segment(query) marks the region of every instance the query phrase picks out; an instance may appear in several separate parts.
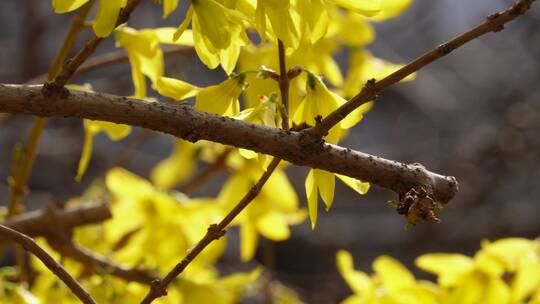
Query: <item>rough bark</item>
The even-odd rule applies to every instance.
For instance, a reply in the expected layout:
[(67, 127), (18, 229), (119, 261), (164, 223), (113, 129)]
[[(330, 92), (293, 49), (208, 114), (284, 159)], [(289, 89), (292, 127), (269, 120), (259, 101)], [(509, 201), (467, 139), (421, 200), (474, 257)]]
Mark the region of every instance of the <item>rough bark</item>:
[(0, 84), (0, 112), (26, 114), (48, 117), (77, 117), (138, 126), (169, 134), (190, 141), (207, 140), (271, 155), (298, 165), (321, 169), (345, 175), (375, 184), (392, 190), (401, 195), (415, 187), (422, 186), (439, 202), (445, 204), (454, 197), (458, 190), (458, 185), (455, 178), (434, 173), (417, 164), (406, 164), (329, 144), (315, 138), (305, 131), (296, 132), (277, 129), (249, 123), (235, 119), (201, 112), (184, 103), (172, 103), (168, 102), (152, 103), (127, 97), (104, 94), (73, 91), (62, 94), (43, 96), (41, 92), (42, 86)]

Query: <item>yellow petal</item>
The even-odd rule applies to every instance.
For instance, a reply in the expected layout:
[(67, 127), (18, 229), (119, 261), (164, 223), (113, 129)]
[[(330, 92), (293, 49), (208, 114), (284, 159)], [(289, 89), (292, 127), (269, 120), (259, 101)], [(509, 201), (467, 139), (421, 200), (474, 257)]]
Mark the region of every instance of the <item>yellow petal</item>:
[(290, 236), (290, 231), (286, 220), (283, 214), (276, 212), (267, 212), (262, 216), (257, 219), (256, 226), (258, 231), (266, 238), (275, 241), (282, 241), (288, 239)]
[(381, 2), (387, 1), (385, 0), (330, 0), (326, 1), (332, 2), (347, 9), (366, 16), (373, 16), (379, 13), (381, 9)]
[(244, 221), (241, 225), (240, 230), (240, 243), (241, 259), (243, 262), (247, 262), (251, 260), (255, 253), (257, 246), (258, 241), (258, 237), (256, 229), (252, 223), (248, 221)]
[(100, 0), (99, 6), (95, 21), (93, 25), (94, 31), (98, 37), (105, 37), (109, 35), (113, 30), (116, 26), (116, 23), (120, 10), (125, 3), (125, 1), (121, 0)]
[(305, 187), (308, 204), (309, 215), (310, 217), (312, 229), (315, 229), (316, 224), (317, 220), (318, 196), (317, 190), (314, 177), (313, 169), (311, 169), (308, 174), (305, 181)]
[(354, 270), (353, 258), (352, 255), (348, 252), (344, 250), (339, 250), (336, 256), (336, 262), (338, 270), (350, 288), (356, 293), (362, 294), (367, 292), (371, 284), (369, 276), (362, 272)]
[(200, 89), (193, 85), (183, 81), (177, 79), (166, 77), (158, 77), (155, 87), (159, 94), (168, 97), (172, 98), (176, 100), (183, 100), (194, 96), (198, 93)]
[(169, 16), (177, 7), (178, 3), (178, 0), (163, 0), (163, 18), (165, 18)]
[(86, 119), (84, 122), (85, 134), (84, 142), (81, 157), (79, 161), (77, 173), (75, 180), (79, 183), (88, 167), (91, 157), (93, 149), (93, 137), (95, 134), (87, 125)]
[(237, 77), (232, 77), (217, 85), (210, 86), (200, 90), (196, 97), (195, 107), (197, 110), (220, 115), (234, 115), (238, 114), (238, 98), (244, 88), (242, 81)]
[(167, 158), (158, 163), (151, 173), (150, 178), (157, 188), (167, 190), (184, 181), (193, 174), (197, 161), (197, 150), (194, 144), (183, 140), (177, 140), (172, 154)]
[(453, 285), (460, 276), (471, 271), (474, 267), (474, 262), (472, 258), (459, 254), (454, 254), (434, 253), (420, 256), (415, 261), (415, 265), (422, 270), (432, 273), (438, 276), (439, 284), (444, 287)]
[(131, 130), (131, 127), (127, 125), (112, 123), (113, 122), (99, 121), (91, 121), (88, 123), (90, 123), (95, 126), (101, 131), (105, 132), (110, 139), (114, 141), (118, 141), (128, 136)]
[(52, 3), (55, 13), (59, 14), (69, 12), (77, 9), (89, 1), (90, 0), (53, 0)]
[(386, 289), (390, 290), (388, 291), (398, 290), (402, 288), (413, 286), (415, 283), (415, 279), (413, 275), (398, 261), (388, 256), (380, 256), (373, 262), (373, 267)]
[(359, 180), (346, 176), (338, 174), (335, 174), (339, 179), (352, 189), (356, 191), (358, 193), (362, 195), (366, 194), (370, 188), (370, 184), (366, 182), (363, 182)]
[(185, 32), (193, 17), (193, 7), (194, 6), (190, 5), (187, 12), (186, 11), (186, 16), (182, 23), (180, 24), (178, 28), (174, 33), (172, 37), (172, 41), (177, 41)]
[(411, 4), (413, 0), (384, 0), (381, 4), (381, 12), (371, 18), (372, 20), (379, 21), (384, 21), (393, 18), (402, 14), (404, 10), (406, 10)]
[(319, 190), (319, 194), (320, 194), (324, 202), (326, 207), (326, 212), (330, 209), (332, 205), (334, 197), (335, 179), (334, 174), (326, 171), (315, 169), (313, 172), (313, 176), (316, 184)]

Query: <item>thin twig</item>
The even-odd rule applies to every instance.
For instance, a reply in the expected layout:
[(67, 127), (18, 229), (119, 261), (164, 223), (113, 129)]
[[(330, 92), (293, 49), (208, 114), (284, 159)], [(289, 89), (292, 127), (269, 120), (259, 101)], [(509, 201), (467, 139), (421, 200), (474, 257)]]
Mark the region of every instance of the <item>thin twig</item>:
[(226, 168), (225, 162), (228, 156), (232, 150), (231, 149), (227, 149), (220, 154), (219, 154), (212, 164), (208, 166), (208, 167), (195, 177), (180, 188), (180, 191), (186, 194), (190, 194), (207, 181), (211, 177), (215, 174)]
[[(97, 70), (98, 69), (111, 66), (112, 65), (128, 62), (128, 53), (124, 50), (118, 50), (112, 52), (90, 58), (79, 67), (75, 72), (73, 76), (79, 75)], [(181, 55), (194, 52), (194, 48), (187, 46), (180, 46), (174, 45), (164, 49), (163, 52), (164, 56)], [(35, 77), (28, 82), (28, 84), (36, 84), (43, 83), (46, 79), (47, 76), (44, 74)]]
[[(43, 87), (54, 90), (52, 92), (61, 88), (72, 78), (76, 71), (88, 58), (92, 54), (105, 38), (103, 37), (94, 37), (88, 41), (82, 49), (72, 58), (65, 64), (60, 72), (55, 78), (51, 86)], [(130, 0), (126, 5), (120, 12), (119, 16), (115, 25), (119, 25), (125, 23), (129, 18), (132, 12), (140, 2), (140, 0)]]
[(68, 288), (85, 304), (94, 304), (96, 303), (88, 293), (84, 289), (64, 268), (61, 264), (60, 264), (43, 249), (37, 245), (35, 241), (29, 237), (5, 226), (0, 225), (0, 237), (19, 244), (28, 251), (30, 252), (43, 262), (43, 264), (65, 283)]
[(151, 285), (149, 292), (141, 302), (141, 304), (148, 304), (157, 298), (167, 295), (167, 287), (189, 264), (194, 259), (213, 241), (218, 239), (224, 236), (226, 232), (226, 228), (232, 221), (260, 192), (262, 188), (273, 172), (277, 167), (281, 160), (277, 158), (274, 158), (258, 181), (240, 201), (226, 216), (226, 217), (217, 224), (210, 225), (204, 237), (189, 252), (162, 280), (155, 280)]
[(123, 279), (129, 282), (136, 282), (149, 285), (154, 280), (158, 277), (146, 270), (135, 268), (129, 268), (115, 263), (100, 255), (81, 247), (74, 243), (70, 237), (59, 240), (59, 238), (47, 238), (49, 245), (64, 257), (68, 257), (81, 263), (85, 267), (93, 273), (106, 273)]
[(138, 126), (170, 134), (191, 141), (206, 140), (271, 155), (298, 165), (307, 166), (345, 175), (378, 185), (392, 190), (399, 194), (404, 194), (416, 186), (422, 186), (444, 205), (457, 194), (457, 183), (455, 178), (436, 174), (417, 164), (405, 164), (326, 143), (321, 140), (316, 140), (302, 132), (283, 130), (250, 123), (236, 119), (200, 112), (188, 104), (167, 102), (151, 103), (136, 99), (99, 93), (72, 91), (66, 98), (44, 97), (41, 93), (41, 86), (13, 85), (0, 84), (0, 112), (27, 114), (42, 116), (71, 117), (78, 117)]
[(489, 15), (484, 22), (468, 31), (428, 52), (391, 74), (379, 81), (371, 80), (367, 82), (362, 91), (318, 123), (307, 132), (318, 137), (326, 135), (332, 127), (337, 124), (358, 107), (367, 102), (376, 98), (379, 93), (429, 64), (447, 55), (461, 46), (481, 36), (490, 32), (498, 32), (504, 29), (505, 24), (524, 14), (529, 9), (535, 0), (519, 0), (511, 7), (506, 10)]

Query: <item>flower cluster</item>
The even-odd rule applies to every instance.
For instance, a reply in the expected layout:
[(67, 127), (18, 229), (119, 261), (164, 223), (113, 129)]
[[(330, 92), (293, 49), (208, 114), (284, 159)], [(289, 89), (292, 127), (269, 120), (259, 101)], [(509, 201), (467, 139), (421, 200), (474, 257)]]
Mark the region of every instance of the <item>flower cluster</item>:
[(459, 254), (433, 253), (422, 255), (416, 259), (416, 266), (421, 269), (437, 276), (437, 284), (428, 281), (418, 280), (402, 265), (397, 261), (387, 256), (382, 256), (376, 259), (373, 264), (374, 274), (370, 275), (354, 269), (351, 254), (345, 251), (338, 252), (337, 257), (338, 270), (354, 293), (341, 303), (384, 303), (388, 304), (409, 303), (427, 304), (440, 303), (458, 303), (471, 304), (476, 303), (499, 304), (528, 303), (540, 303), (540, 241), (517, 238), (507, 238), (492, 242), (484, 241), (479, 251), (472, 257)]

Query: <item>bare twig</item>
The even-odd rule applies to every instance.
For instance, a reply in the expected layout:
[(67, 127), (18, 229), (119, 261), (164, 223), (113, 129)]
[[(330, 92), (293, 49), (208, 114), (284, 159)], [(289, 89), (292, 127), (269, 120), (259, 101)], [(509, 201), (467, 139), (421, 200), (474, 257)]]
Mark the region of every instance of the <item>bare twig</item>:
[(276, 169), (281, 160), (277, 158), (274, 158), (258, 181), (241, 200), (226, 216), (226, 217), (217, 224), (210, 225), (205, 235), (196, 246), (192, 248), (182, 261), (175, 266), (162, 280), (157, 280), (153, 281), (149, 292), (141, 302), (141, 304), (148, 304), (157, 298), (164, 296), (167, 294), (166, 288), (189, 264), (196, 257), (213, 241), (218, 239), (225, 235), (226, 231), (226, 228), (232, 221), (260, 192), (262, 188), (275, 169)]
[(298, 165), (303, 165), (345, 175), (375, 184), (402, 194), (408, 193), (412, 187), (421, 186), (440, 203), (447, 203), (457, 193), (457, 183), (455, 178), (432, 173), (419, 164), (408, 165), (325, 143), (302, 132), (287, 131), (254, 124), (231, 118), (200, 112), (186, 103), (150, 103), (136, 99), (99, 93), (71, 91), (65, 98), (57, 97), (44, 97), (41, 93), (41, 86), (13, 85), (0, 85), (0, 112), (27, 114), (42, 116), (79, 117), (132, 125), (167, 133), (190, 141), (207, 140), (271, 155)]
[(148, 285), (158, 277), (146, 270), (135, 268), (128, 268), (114, 263), (106, 258), (81, 247), (74, 243), (70, 237), (66, 238), (46, 238), (51, 247), (60, 253), (63, 257), (67, 257), (77, 261), (93, 273), (98, 273), (103, 272), (123, 279), (129, 282), (137, 282)]
[[(53, 92), (57, 92), (61, 88), (72, 78), (76, 71), (88, 58), (95, 50), (105, 38), (103, 37), (94, 37), (88, 41), (82, 49), (72, 58), (65, 64), (59, 74), (55, 77), (54, 82), (43, 88), (47, 88)], [(118, 25), (125, 23), (129, 19), (130, 15), (135, 8), (140, 2), (140, 0), (130, 0), (126, 5), (120, 12), (119, 16), (116, 23)]]
[(92, 298), (74, 278), (65, 270), (63, 266), (56, 261), (47, 252), (37, 245), (33, 239), (21, 233), (0, 224), (0, 237), (19, 244), (38, 258), (49, 269), (59, 278), (63, 281), (70, 290), (85, 304), (95, 304), (96, 302)]
[(108, 204), (87, 204), (85, 205), (55, 211), (54, 221), (51, 217), (48, 210), (38, 210), (25, 213), (8, 219), (0, 224), (32, 237), (43, 236), (47, 235), (56, 227), (60, 226), (67, 229), (89, 224), (100, 223), (112, 217)]
[(447, 55), (461, 46), (481, 36), (490, 32), (497, 32), (503, 30), (505, 24), (524, 14), (529, 9), (535, 0), (520, 0), (507, 10), (489, 15), (484, 22), (468, 31), (428, 52), (404, 66), (400, 69), (379, 81), (371, 80), (365, 85), (361, 92), (330, 114), (315, 126), (309, 130), (309, 133), (318, 137), (326, 135), (330, 129), (361, 105), (376, 98), (378, 94), (387, 88), (438, 59)]
[[(75, 71), (74, 76), (89, 72), (94, 71), (101, 68), (106, 67), (117, 64), (128, 62), (128, 56), (126, 50), (119, 50), (90, 58), (85, 62)], [(163, 52), (164, 56), (181, 55), (191, 53), (193, 53), (194, 49), (188, 46), (182, 46), (174, 45), (164, 49)], [(28, 81), (28, 84), (36, 84), (43, 83), (46, 79), (47, 75), (39, 75)]]

